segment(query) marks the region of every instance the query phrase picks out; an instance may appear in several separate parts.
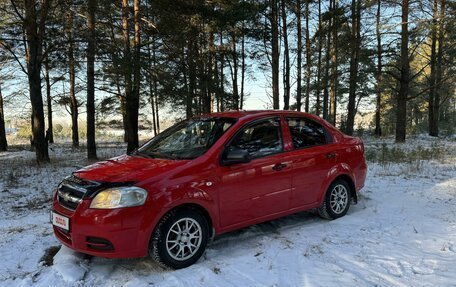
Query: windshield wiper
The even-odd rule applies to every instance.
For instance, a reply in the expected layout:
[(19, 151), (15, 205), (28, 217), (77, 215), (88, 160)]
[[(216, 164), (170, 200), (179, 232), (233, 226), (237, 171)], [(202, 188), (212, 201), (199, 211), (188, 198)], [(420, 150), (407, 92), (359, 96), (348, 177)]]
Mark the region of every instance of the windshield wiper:
[(150, 154), (155, 157), (168, 159), (175, 160), (179, 158), (176, 157), (168, 154), (157, 152), (147, 152)]

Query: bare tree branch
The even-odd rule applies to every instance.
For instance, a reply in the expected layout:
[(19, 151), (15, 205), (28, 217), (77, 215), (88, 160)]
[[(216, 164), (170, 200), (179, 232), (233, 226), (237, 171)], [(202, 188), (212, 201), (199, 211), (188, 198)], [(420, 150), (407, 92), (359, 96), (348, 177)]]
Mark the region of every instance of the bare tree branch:
[(16, 54), (8, 45), (3, 42), (0, 42), (0, 45), (4, 47), (5, 49), (9, 51), (12, 56), (13, 56), (15, 60), (20, 66), (22, 71), (26, 74), (28, 74), (27, 71)]

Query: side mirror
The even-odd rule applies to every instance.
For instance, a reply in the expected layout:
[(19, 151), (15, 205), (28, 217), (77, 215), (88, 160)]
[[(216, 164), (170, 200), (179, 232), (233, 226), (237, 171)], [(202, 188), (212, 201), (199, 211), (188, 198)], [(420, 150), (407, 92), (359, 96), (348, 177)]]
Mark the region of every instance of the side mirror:
[(248, 151), (243, 149), (236, 149), (236, 148), (228, 151), (222, 161), (223, 166), (241, 163), (247, 163), (251, 161), (250, 156)]

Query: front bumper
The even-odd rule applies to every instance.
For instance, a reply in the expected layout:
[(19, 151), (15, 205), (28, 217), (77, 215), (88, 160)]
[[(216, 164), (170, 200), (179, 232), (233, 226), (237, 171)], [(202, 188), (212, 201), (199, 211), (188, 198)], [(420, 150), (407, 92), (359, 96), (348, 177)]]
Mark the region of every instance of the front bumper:
[(52, 209), (53, 211), (69, 218), (70, 220), (70, 227), (69, 231), (53, 226), (55, 235), (61, 243), (76, 251), (100, 257), (113, 258), (126, 258), (145, 257), (148, 253), (149, 240), (151, 232), (150, 227), (150, 221), (146, 219), (145, 206), (114, 209), (89, 209), (90, 200), (84, 200), (77, 206), (76, 210), (70, 210), (62, 206), (54, 198)]

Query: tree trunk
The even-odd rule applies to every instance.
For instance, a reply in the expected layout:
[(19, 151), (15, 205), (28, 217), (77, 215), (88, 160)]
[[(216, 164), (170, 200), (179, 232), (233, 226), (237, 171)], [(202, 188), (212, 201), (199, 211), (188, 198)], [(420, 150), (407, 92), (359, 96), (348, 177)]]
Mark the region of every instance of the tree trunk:
[(214, 53), (215, 48), (214, 47), (214, 33), (212, 30), (209, 33), (208, 48), (207, 73), (207, 91), (205, 103), (205, 109), (207, 113), (212, 113), (213, 111), (213, 107), (214, 83), (214, 70), (213, 68), (215, 60)]
[(153, 122), (154, 136), (158, 135), (160, 132), (159, 117), (158, 108), (159, 104), (158, 89), (158, 78), (155, 72), (155, 70), (158, 64), (157, 62), (156, 51), (156, 47), (155, 45), (156, 41), (156, 37), (154, 34), (152, 37), (152, 45), (151, 49), (152, 53), (152, 66), (154, 70), (153, 72), (152, 81), (153, 89), (152, 91), (152, 87), (150, 87), (151, 91), (151, 105), (153, 117)]
[(196, 53), (196, 45), (195, 41), (197, 41), (191, 36), (188, 41), (187, 56), (188, 68), (187, 73), (188, 71), (189, 84), (188, 93), (186, 99), (186, 115), (187, 119), (193, 117), (193, 101), (195, 97), (196, 83), (196, 65), (195, 61)]
[[(338, 81), (338, 38), (337, 40), (338, 34), (338, 28), (339, 22), (338, 17), (333, 16), (333, 24), (331, 29), (332, 35), (332, 45), (330, 50), (331, 56), (331, 68), (330, 91), (330, 103), (329, 120), (335, 127), (336, 123), (337, 105)], [(338, 6), (338, 0), (333, 0), (333, 11), (337, 10)]]
[(156, 118), (155, 111), (155, 95), (154, 82), (152, 79), (152, 77), (150, 77), (149, 82), (149, 86), (150, 100), (152, 115), (152, 119), (153, 131), (155, 137), (157, 134)]
[(279, 50), (279, 45), (278, 22), (278, 0), (271, 0), (271, 19), (272, 39), (271, 37), (272, 45), (272, 91), (273, 109), (279, 109)]
[(97, 4), (96, 0), (88, 0), (88, 13), (87, 17), (88, 33), (87, 56), (87, 101), (86, 105), (87, 111), (87, 153), (88, 159), (97, 159), (96, 147), (95, 134), (95, 100), (94, 77), (94, 65), (95, 59), (96, 39), (95, 30), (96, 12)]
[(433, 132), (432, 136), (439, 136), (440, 107), (440, 102), (442, 87), (443, 63), (444, 36), (445, 6), (445, 0), (440, 0), (440, 13), (438, 27), (438, 41), (437, 54), (436, 73), (436, 77), (435, 82), (436, 82), (434, 102), (434, 113), (433, 111), (434, 119), (434, 123), (432, 128)]
[(244, 92), (245, 80), (246, 65), (245, 60), (246, 56), (245, 49), (245, 24), (243, 20), (242, 22), (242, 27), (241, 46), (241, 82), (240, 101), (240, 111), (241, 109), (242, 111), (245, 98)]
[[(199, 54), (201, 57), (198, 62), (199, 62), (200, 94), (200, 105), (199, 109), (201, 114), (205, 114), (210, 113), (211, 109), (210, 91), (211, 71), (210, 72), (211, 58), (211, 49), (204, 41), (207, 39), (201, 39)], [(205, 29), (202, 26), (201, 29)], [(206, 38), (205, 36), (201, 38)]]
[(436, 81), (436, 56), (437, 50), (436, 52), (437, 36), (437, 19), (439, 15), (438, 10), (438, 0), (434, 0), (433, 9), (433, 17), (430, 36), (431, 38), (431, 47), (430, 64), (429, 87), (428, 111), (428, 115), (429, 135), (432, 136), (438, 136), (437, 128), (437, 124), (436, 115), (434, 114), (435, 110), (434, 105), (435, 101)]
[(124, 138), (128, 146), (129, 139), (132, 137), (129, 135), (130, 131), (128, 104), (132, 96), (132, 75), (131, 62), (130, 39), (129, 14), (129, 7), (128, 0), (122, 0), (122, 24), (123, 30), (124, 52), (123, 66), (124, 71), (125, 83), (125, 94), (123, 98), (124, 102), (121, 101), (121, 109), (125, 110), (124, 119), (124, 129), (125, 131)]
[(49, 143), (54, 143), (53, 130), (53, 119), (52, 100), (51, 93), (50, 74), (50, 70), (49, 66), (48, 59), (46, 59), (45, 64), (45, 72), (46, 92), (47, 112), (48, 127), (47, 132), (47, 138)]
[(127, 121), (126, 104), (126, 90), (124, 94), (119, 96), (120, 106), (120, 111), (121, 109), (123, 127), (124, 131), (123, 142), (126, 143), (128, 142), (128, 129), (127, 125), (128, 125)]
[(37, 11), (36, 10), (37, 4), (35, 0), (25, 0), (25, 21), (24, 25), (27, 45), (26, 58), (27, 68), (27, 72), (32, 110), (32, 129), (33, 139), (36, 155), (36, 159), (38, 163), (49, 162), (48, 144), (45, 138), (45, 123), (43, 107), (43, 103), (41, 89), (41, 76), (43, 32), (47, 14), (47, 10), (49, 9), (49, 2), (45, 0), (41, 6), (41, 16), (38, 23)]
[(376, 28), (377, 50), (377, 59), (376, 82), (376, 101), (375, 124), (375, 135), (379, 137), (382, 135), (381, 124), (381, 98), (382, 90), (381, 86), (382, 78), (382, 50), (381, 33), (380, 29), (381, 9), (381, 0), (377, 0)]
[(213, 44), (215, 51), (214, 55), (213, 68), (214, 79), (213, 80), (215, 85), (214, 94), (215, 106), (215, 110), (216, 112), (220, 112), (220, 94), (221, 90), (220, 87), (221, 85), (220, 80), (219, 61), (220, 57), (219, 54), (221, 54), (215, 46), (215, 42), (216, 40), (214, 37), (214, 44)]
[(1, 82), (0, 85), (0, 151), (6, 151), (7, 149), (7, 143), (5, 127), (4, 114), (3, 101), (3, 97), (1, 89)]
[(320, 116), (321, 108), (320, 98), (321, 86), (321, 72), (322, 52), (322, 43), (323, 39), (322, 34), (322, 28), (321, 7), (321, 0), (319, 0), (318, 3), (318, 52), (317, 69), (317, 73), (316, 94), (316, 112), (315, 112), (317, 116)]
[(301, 111), (302, 99), (302, 52), (303, 54), (302, 47), (302, 38), (301, 9), (301, 0), (297, 0), (296, 2), (296, 6), (295, 11), (297, 23), (297, 80), (296, 99), (297, 111)]
[(232, 49), (231, 51), (233, 62), (231, 70), (232, 85), (233, 93), (233, 97), (234, 107), (232, 107), (236, 110), (239, 110), (239, 101), (238, 80), (238, 61), (237, 57), (238, 57), (237, 53), (237, 49), (235, 32), (232, 32), (231, 38), (232, 40)]
[(153, 77), (150, 77), (149, 82), (150, 104), (152, 112), (152, 127), (154, 132), (154, 136), (158, 135), (157, 134), (157, 121), (155, 113), (155, 97), (156, 85), (156, 81), (151, 78)]
[(68, 59), (69, 69), (70, 91), (69, 97), (70, 101), (70, 108), (72, 123), (72, 143), (73, 147), (79, 147), (78, 120), (78, 104), (75, 93), (75, 65), (74, 50), (73, 27), (73, 13), (71, 5), (70, 5), (68, 13), (67, 31), (68, 39)]
[(407, 105), (407, 98), (409, 90), (410, 75), (409, 56), (408, 44), (409, 42), (408, 19), (408, 12), (409, 4), (408, 0), (402, 0), (402, 9), (401, 36), (401, 52), (400, 56), (401, 66), (399, 86), (399, 92), (397, 96), (396, 117), (395, 142), (405, 142), (406, 136)]
[(127, 152), (131, 152), (139, 146), (138, 131), (139, 101), (140, 91), (140, 71), (141, 67), (140, 58), (140, 44), (141, 46), (140, 29), (141, 29), (140, 24), (141, 13), (140, 8), (140, 0), (134, 0), (134, 39), (133, 62), (133, 86), (131, 96), (129, 99), (127, 96), (126, 109), (127, 113), (128, 133)]
[(288, 41), (288, 29), (286, 7), (286, 0), (282, 0), (281, 6), (282, 14), (281, 12), (282, 20), (282, 31), (283, 35), (284, 53), (283, 77), (284, 93), (284, 109), (289, 111), (290, 93), (290, 57)]
[(156, 38), (154, 34), (151, 41), (149, 36), (147, 41), (152, 43), (148, 45), (148, 51), (149, 75), (148, 79), (149, 87), (149, 95), (150, 93), (149, 100), (151, 105), (153, 132), (155, 137), (158, 133), (157, 132), (157, 123), (156, 119), (155, 106), (156, 102), (155, 98), (158, 91), (158, 86), (155, 70), (157, 66), (156, 63), (156, 54), (155, 49)]
[[(325, 55), (325, 75), (324, 80), (323, 103), (323, 118), (329, 121), (328, 105), (329, 99), (329, 85), (330, 58), (331, 52), (330, 54), (331, 46), (331, 35), (332, 23), (333, 21), (331, 16), (328, 21), (327, 30), (327, 34), (326, 32), (327, 39)], [(332, 5), (334, 1), (330, 0), (329, 3), (329, 11), (332, 11), (333, 7)]]
[(306, 18), (306, 71), (306, 89), (305, 108), (305, 112), (309, 112), (310, 91), (311, 69), (311, 46), (310, 41), (309, 20), (309, 4), (310, 0), (306, 0), (305, 10)]
[(159, 109), (159, 105), (158, 88), (157, 81), (154, 82), (155, 98), (155, 114), (156, 120), (157, 134), (161, 133), (160, 132), (160, 124)]
[[(224, 73), (225, 61), (225, 57), (223, 52), (221, 52), (220, 61), (220, 70), (219, 77), (220, 85), (219, 83), (220, 88), (218, 89), (220, 89), (219, 93), (218, 98), (219, 111), (222, 112), (225, 110), (224, 103)], [(223, 32), (220, 32), (220, 47), (223, 47), (224, 43), (223, 42)]]
[[(128, 0), (122, 0), (124, 44), (125, 46), (124, 51), (126, 70), (126, 77), (125, 81), (126, 85), (125, 90), (125, 100), (127, 131), (127, 152), (131, 152), (138, 147), (138, 123), (139, 101), (139, 76), (138, 72), (140, 67), (139, 58), (140, 39), (139, 30), (139, 0), (134, 0), (134, 43), (133, 72), (130, 62), (131, 58), (130, 47), (130, 37), (129, 32), (130, 32), (128, 20), (129, 18), (128, 11), (129, 7)], [(132, 86), (132, 71), (134, 77)]]
[(354, 130), (354, 121), (356, 113), (356, 95), (358, 80), (358, 67), (359, 63), (360, 43), (360, 0), (352, 0), (351, 7), (352, 20), (351, 35), (350, 48), (351, 52), (350, 63), (349, 88), (349, 95), (347, 109), (348, 113), (347, 115), (346, 130), (346, 134), (352, 135)]

